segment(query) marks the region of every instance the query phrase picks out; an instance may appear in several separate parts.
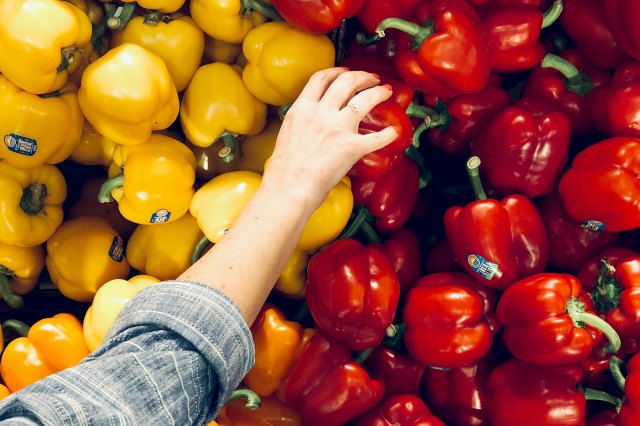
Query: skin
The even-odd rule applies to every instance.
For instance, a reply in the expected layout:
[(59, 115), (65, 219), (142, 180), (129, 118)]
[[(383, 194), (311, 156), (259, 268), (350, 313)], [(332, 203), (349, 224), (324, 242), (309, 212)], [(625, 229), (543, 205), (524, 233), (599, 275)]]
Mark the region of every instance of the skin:
[(267, 166), (260, 188), (222, 240), (179, 277), (179, 279), (197, 281), (223, 292), (237, 303), (247, 324), (251, 324), (260, 310), (298, 240), (307, 221), (329, 192), (362, 156), (385, 146), (399, 136), (392, 126), (379, 132), (362, 135), (358, 134), (358, 126), (363, 117), (377, 105), (391, 96), (391, 87), (379, 85), (379, 79), (373, 74), (341, 68), (329, 68), (313, 75), (287, 114), (278, 136), (274, 152)]

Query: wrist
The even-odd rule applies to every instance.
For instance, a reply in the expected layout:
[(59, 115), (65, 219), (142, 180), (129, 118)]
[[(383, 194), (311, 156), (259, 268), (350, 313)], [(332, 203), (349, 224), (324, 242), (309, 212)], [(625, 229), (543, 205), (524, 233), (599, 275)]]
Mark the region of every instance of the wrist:
[(327, 195), (329, 191), (324, 191), (311, 185), (308, 179), (289, 173), (271, 173), (265, 171), (261, 187), (261, 191), (268, 193), (275, 199), (281, 199), (284, 204), (295, 209), (301, 209), (301, 213), (306, 214), (308, 218), (320, 205)]

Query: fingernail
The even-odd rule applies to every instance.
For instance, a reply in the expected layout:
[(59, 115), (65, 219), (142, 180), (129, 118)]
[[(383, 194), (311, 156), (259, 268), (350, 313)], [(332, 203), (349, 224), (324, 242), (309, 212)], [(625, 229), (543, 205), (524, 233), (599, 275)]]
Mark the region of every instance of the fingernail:
[(402, 131), (402, 128), (399, 126), (393, 126), (394, 129), (398, 135), (400, 135)]
[(350, 68), (345, 66), (340, 66), (342, 67), (338, 67), (344, 69), (346, 71), (350, 71)]
[(375, 79), (380, 80), (380, 78), (379, 74), (375, 73), (370, 73)]
[(393, 91), (393, 89), (391, 85), (389, 84), (385, 84), (381, 86), (384, 87), (391, 91)]

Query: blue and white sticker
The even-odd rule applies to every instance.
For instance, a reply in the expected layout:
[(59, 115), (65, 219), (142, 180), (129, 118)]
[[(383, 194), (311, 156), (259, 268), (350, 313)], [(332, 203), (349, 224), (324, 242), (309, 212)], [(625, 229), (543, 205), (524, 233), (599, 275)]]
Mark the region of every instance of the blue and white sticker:
[(481, 256), (477, 254), (468, 254), (467, 257), (467, 261), (471, 269), (479, 275), (487, 280), (491, 280), (495, 276), (499, 269), (498, 264), (489, 261)]
[(12, 133), (4, 136), (4, 142), (7, 147), (9, 151), (22, 155), (29, 156), (34, 156), (37, 150), (37, 144), (36, 140)]
[(171, 212), (166, 209), (159, 209), (159, 210), (152, 214), (150, 221), (151, 224), (165, 223), (169, 221), (170, 216)]
[(603, 231), (606, 227), (604, 223), (596, 220), (585, 220), (581, 225), (581, 227), (590, 230), (590, 231), (599, 232)]
[(118, 236), (114, 237), (112, 244), (109, 251), (109, 255), (114, 261), (118, 262), (122, 262), (124, 258), (124, 242), (122, 238), (118, 235)]

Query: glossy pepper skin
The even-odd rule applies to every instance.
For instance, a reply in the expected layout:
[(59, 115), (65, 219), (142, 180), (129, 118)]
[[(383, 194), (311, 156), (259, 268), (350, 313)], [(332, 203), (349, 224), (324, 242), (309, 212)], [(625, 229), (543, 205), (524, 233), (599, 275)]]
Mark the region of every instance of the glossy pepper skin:
[[(457, 154), (470, 151), (470, 146), (489, 122), (501, 111), (511, 105), (511, 101), (506, 91), (500, 87), (490, 86), (477, 93), (473, 94), (463, 94), (455, 96), (441, 104), (442, 112), (438, 111), (443, 118), (444, 125), (429, 129), (427, 136), (431, 143), (450, 154)], [(435, 108), (437, 110), (439, 106), (437, 104)]]
[(420, 387), (425, 369), (425, 365), (406, 355), (383, 346), (379, 346), (373, 351), (371, 355), (364, 364), (371, 377), (381, 380), (384, 384), (384, 397), (388, 398), (394, 395), (403, 394), (419, 395)]
[[(185, 2), (185, 0), (135, 0), (136, 3), (141, 7), (148, 10), (157, 11), (163, 13), (172, 13), (177, 11), (181, 9)], [(134, 0), (125, 0), (124, 3), (134, 2)]]
[(195, 218), (188, 212), (178, 220), (160, 225), (139, 225), (128, 240), (126, 248), (127, 259), (132, 267), (142, 273), (150, 275), (162, 280), (174, 280), (191, 265), (191, 256), (198, 242), (202, 238), (202, 233)]
[(408, 20), (412, 18), (419, 7), (422, 3), (420, 0), (366, 0), (357, 13), (356, 18), (368, 32), (374, 33), (378, 24), (387, 18), (393, 17)]
[(598, 283), (599, 273), (602, 272), (603, 264), (602, 260), (605, 259), (615, 268), (615, 266), (621, 259), (638, 254), (634, 251), (626, 248), (618, 247), (614, 247), (603, 251), (596, 256), (584, 262), (577, 275), (583, 288), (590, 293), (592, 292)]
[(488, 380), (489, 406), (490, 421), (493, 426), (510, 426), (514, 425), (531, 426), (548, 425), (552, 426), (585, 425), (586, 402), (584, 394), (577, 388), (582, 378), (582, 370), (578, 365), (574, 364), (559, 366), (535, 366), (516, 359), (511, 359), (493, 370)]
[(42, 319), (31, 326), (25, 336), (12, 340), (5, 349), (0, 360), (0, 371), (3, 380), (11, 392), (15, 392), (45, 377), (67, 368), (75, 366), (90, 353), (84, 341), (81, 323), (72, 314), (62, 313), (49, 318)]
[(468, 273), (480, 283), (496, 289), (504, 289), (519, 279), (543, 271), (547, 263), (549, 250), (545, 226), (534, 204), (527, 198), (520, 195), (511, 195), (500, 201), (493, 199), (474, 201), (465, 207), (451, 206), (445, 213), (444, 221), (447, 237), (455, 255)]
[(0, 223), (0, 242), (21, 247), (32, 247), (42, 244), (52, 235), (62, 222), (63, 218), (62, 204), (65, 200), (67, 195), (67, 187), (65, 179), (61, 172), (53, 165), (45, 164), (32, 169), (22, 169), (12, 166), (6, 161), (0, 161), (0, 209), (3, 213), (3, 219)]
[(408, 295), (403, 315), (403, 321), (407, 328), (404, 339), (408, 351), (414, 359), (433, 367), (446, 368), (457, 367), (480, 360), (490, 349), (493, 341), (493, 333), (485, 315), (485, 302), (480, 294), (475, 291), (476, 282), (464, 273), (453, 272), (433, 274), (422, 277)]
[(418, 166), (407, 155), (399, 155), (397, 159), (386, 173), (378, 179), (359, 179), (355, 176), (352, 180), (352, 189), (354, 196), (354, 203), (358, 206), (365, 206), (372, 215), (376, 218), (375, 225), (377, 229), (383, 232), (395, 231), (401, 228), (411, 216), (418, 196), (419, 174)]
[(326, 0), (314, 0), (302, 2), (295, 0), (276, 0), (271, 2), (283, 18), (292, 26), (306, 32), (316, 34), (322, 34), (327, 33), (338, 27), (343, 20), (354, 16), (364, 4), (364, 0), (340, 0), (336, 1)]
[(55, 91), (63, 87), (68, 77), (67, 68), (76, 58), (77, 50), (89, 43), (92, 31), (88, 16), (78, 8), (69, 3), (55, 0), (5, 0), (0, 3), (0, 12), (5, 18), (0, 27), (0, 73), (24, 90), (36, 94), (42, 94)]
[(9, 390), (5, 385), (1, 385), (0, 383), (0, 401), (9, 396), (11, 392)]
[(96, 350), (103, 342), (105, 337), (116, 318), (127, 302), (142, 290), (154, 284), (159, 282), (159, 279), (148, 275), (137, 275), (127, 280), (123, 279), (114, 279), (107, 282), (98, 289), (92, 301), (92, 305), (88, 309), (84, 317), (83, 326), (83, 333), (85, 342), (90, 351)]
[(180, 110), (180, 116), (182, 128), (188, 140), (196, 146), (207, 147), (211, 145), (226, 132), (248, 135), (254, 135), (258, 133), (264, 128), (266, 121), (266, 105), (254, 97), (243, 83), (238, 71), (230, 65), (219, 62), (202, 66), (196, 72), (182, 99)]
[(414, 286), (416, 281), (420, 276), (421, 269), (420, 250), (420, 241), (413, 231), (407, 228), (400, 228), (389, 235), (389, 237), (382, 243), (370, 243), (369, 247), (378, 249), (386, 255), (398, 277), (402, 295)]
[(504, 328), (504, 341), (510, 352), (517, 358), (529, 363), (539, 365), (557, 365), (577, 362), (588, 357), (601, 334), (589, 324), (575, 325), (571, 306), (577, 303), (583, 306), (575, 306), (579, 312), (592, 312), (590, 301), (587, 294), (583, 290), (577, 278), (567, 274), (542, 273), (529, 276), (510, 286), (501, 296), (497, 309), (498, 320)]
[(538, 199), (536, 204), (546, 228), (549, 242), (549, 262), (556, 267), (576, 274), (586, 261), (600, 252), (615, 245), (618, 240), (618, 234), (613, 232), (604, 232), (597, 230), (600, 228), (590, 228), (587, 223), (575, 220), (569, 216), (564, 208), (560, 195), (556, 192)]
[(42, 246), (26, 247), (20, 247), (7, 244), (0, 242), (0, 297), (11, 307), (18, 308), (24, 305), (20, 296), (28, 293), (36, 286), (41, 273), (45, 265), (45, 254)]
[[(377, 27), (377, 32), (392, 28), (405, 27), (409, 34), (401, 34), (398, 40), (398, 49), (395, 59), (396, 68), (400, 76), (408, 83), (417, 89), (431, 95), (444, 97), (462, 93), (474, 93), (483, 89), (487, 83), (491, 69), (491, 62), (489, 48), (480, 19), (471, 5), (461, 0), (438, 0), (431, 2), (425, 2), (414, 15), (416, 23), (402, 22), (397, 25), (382, 23)], [(426, 23), (426, 27), (419, 27)], [(420, 47), (414, 49), (415, 44)]]
[(604, 7), (604, 14), (605, 20), (612, 34), (614, 39), (624, 51), (628, 55), (636, 59), (640, 60), (640, 31), (633, 17), (637, 17), (640, 12), (640, 4), (632, 0), (612, 0), (606, 2), (606, 7)]
[(335, 61), (335, 48), (327, 36), (308, 33), (295, 28), (284, 22), (270, 22), (259, 26), (249, 32), (243, 42), (243, 53), (248, 62), (243, 71), (242, 78), (247, 88), (257, 99), (268, 104), (280, 106), (292, 102), (296, 99), (311, 76), (316, 72), (333, 66)]
[(619, 137), (608, 139), (590, 146), (579, 153), (575, 158), (571, 167), (563, 176), (559, 185), (559, 192), (568, 215), (579, 221), (595, 220), (605, 225), (605, 230), (614, 232), (630, 230), (640, 227), (640, 181), (637, 177), (640, 173), (640, 139)]
[(337, 340), (343, 341), (353, 350), (365, 350), (381, 343), (387, 327), (392, 323), (399, 300), (399, 282), (391, 264), (383, 253), (376, 249), (363, 246), (355, 240), (347, 239), (336, 241), (312, 257), (309, 263), (306, 296), (310, 311), (319, 327), (325, 332)]
[(341, 426), (373, 407), (383, 398), (384, 386), (381, 381), (370, 378), (367, 372), (357, 363), (351, 360), (351, 352), (345, 344), (333, 339), (319, 331), (309, 340), (285, 383), (285, 399), (297, 410), (307, 426)]
[(109, 50), (106, 54), (90, 64), (83, 73), (78, 98), (84, 116), (99, 133), (119, 144), (132, 145), (143, 143), (151, 136), (152, 131), (165, 129), (171, 125), (178, 115), (179, 103), (175, 84), (163, 60), (156, 54), (136, 44), (126, 43)]
[(624, 387), (625, 395), (625, 399), (620, 411), (619, 418), (620, 426), (634, 426), (640, 416), (640, 355), (635, 355), (627, 364), (627, 374)]
[[(178, 140), (159, 134), (154, 134), (145, 142), (138, 145), (120, 145), (115, 149), (113, 162), (121, 168), (120, 182), (112, 180), (113, 185), (103, 186), (107, 191), (111, 187), (110, 195), (118, 202), (119, 210), (126, 219), (139, 224), (156, 224), (170, 222), (177, 220), (187, 213), (194, 191), (196, 161), (192, 152)], [(107, 195), (105, 201), (109, 201)]]
[(47, 242), (47, 252), (46, 265), (52, 280), (66, 297), (76, 301), (85, 302), (91, 301), (98, 289), (108, 281), (116, 278), (125, 279), (131, 270), (124, 254), (124, 243), (122, 239), (106, 220), (98, 217), (87, 216), (66, 221), (52, 236)]
[(246, 402), (243, 400), (232, 401), (224, 406), (219, 415), (216, 422), (211, 423), (207, 426), (304, 426), (299, 414), (290, 406), (273, 396), (269, 397), (261, 398), (261, 407), (257, 410), (252, 410), (245, 407)]
[[(640, 62), (636, 61), (629, 61), (616, 69), (612, 77), (609, 90), (603, 89), (603, 95), (605, 107), (604, 112), (606, 116), (606, 124), (608, 132), (614, 136), (627, 136), (636, 138), (640, 137), (640, 132), (637, 125), (639, 113), (638, 112), (638, 105), (640, 105)], [(599, 108), (592, 113), (603, 112)]]
[(450, 369), (427, 368), (424, 375), (423, 386), (425, 401), (435, 414), (450, 426), (489, 426), (487, 382), (489, 374), (495, 366), (495, 359), (489, 355), (473, 363)]
[(274, 287), (274, 290), (288, 298), (293, 299), (303, 299), (305, 296), (305, 290), (307, 277), (306, 270), (309, 260), (309, 254), (303, 250), (296, 249), (290, 256), (281, 273)]
[(141, 46), (160, 56), (165, 63), (178, 92), (184, 91), (201, 63), (204, 50), (204, 33), (190, 17), (177, 14), (170, 16), (151, 11), (144, 16), (137, 16), (130, 20), (122, 31), (113, 31), (113, 47), (126, 43), (133, 43)]
[(252, 10), (244, 14), (240, 0), (224, 1), (217, 1), (195, 0), (189, 2), (190, 14), (193, 19), (200, 28), (209, 36), (227, 43), (240, 44), (250, 30), (265, 23), (267, 18), (263, 15)]
[(24, 91), (12, 83), (4, 76), (0, 74), (0, 108), (3, 112), (0, 118), (0, 134), (4, 139), (4, 143), (0, 144), (0, 157), (16, 167), (27, 168), (33, 168), (45, 163), (55, 164), (66, 160), (79, 143), (84, 119), (77, 100), (77, 88), (71, 83), (67, 83), (54, 94), (49, 97), (43, 97)]
[(503, 110), (497, 114), (473, 143), (471, 149), (472, 153), (480, 157), (483, 163), (483, 174), (492, 187), (502, 194), (510, 194), (517, 193), (532, 198), (552, 192), (567, 162), (571, 132), (570, 121), (564, 113), (555, 111), (552, 105), (542, 100), (529, 98)]
[(355, 426), (446, 426), (443, 422), (432, 414), (429, 409), (421, 399), (415, 395), (409, 394), (402, 394), (393, 396), (384, 401), (382, 404), (366, 413), (358, 419)]
[(113, 141), (103, 136), (95, 130), (88, 121), (83, 120), (82, 131), (78, 144), (68, 158), (74, 162), (84, 165), (101, 165), (107, 167), (110, 165), (116, 145)]

